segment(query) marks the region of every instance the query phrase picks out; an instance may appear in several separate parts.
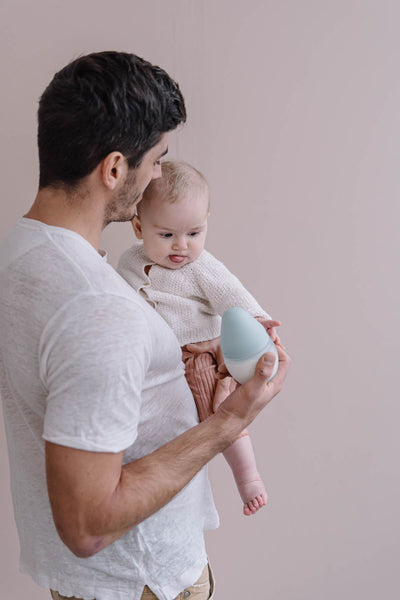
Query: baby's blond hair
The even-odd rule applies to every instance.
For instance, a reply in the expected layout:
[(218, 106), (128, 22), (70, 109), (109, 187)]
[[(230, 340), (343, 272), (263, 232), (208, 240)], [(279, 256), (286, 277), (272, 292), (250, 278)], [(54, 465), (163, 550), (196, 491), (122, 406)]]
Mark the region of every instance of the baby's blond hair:
[(168, 160), (162, 162), (161, 170), (162, 174), (160, 178), (153, 179), (144, 191), (142, 199), (137, 208), (138, 215), (145, 204), (155, 197), (161, 198), (172, 203), (185, 197), (195, 194), (203, 194), (209, 199), (209, 189), (207, 181), (201, 172), (188, 163), (178, 160)]

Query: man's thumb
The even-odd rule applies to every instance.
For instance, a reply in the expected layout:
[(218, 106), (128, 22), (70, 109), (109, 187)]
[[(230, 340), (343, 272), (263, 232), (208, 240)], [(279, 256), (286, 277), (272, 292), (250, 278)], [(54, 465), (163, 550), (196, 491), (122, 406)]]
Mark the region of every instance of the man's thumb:
[(277, 359), (274, 353), (269, 352), (260, 357), (255, 369), (255, 374), (259, 375), (267, 381), (269, 380), (273, 373), (275, 362)]

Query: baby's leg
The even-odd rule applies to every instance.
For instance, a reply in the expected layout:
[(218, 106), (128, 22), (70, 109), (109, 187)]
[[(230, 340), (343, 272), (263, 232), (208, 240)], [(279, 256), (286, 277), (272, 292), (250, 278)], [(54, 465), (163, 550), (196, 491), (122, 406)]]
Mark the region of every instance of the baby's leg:
[[(236, 383), (230, 376), (223, 379), (218, 378), (216, 357), (209, 353), (194, 354), (182, 347), (186, 378), (194, 397), (198, 412), (200, 421), (204, 420), (210, 416), (225, 399), (236, 387)], [(243, 511), (245, 515), (252, 515), (267, 502), (267, 494), (258, 472), (251, 442), (247, 429), (241, 435), (229, 448), (225, 450), (224, 455), (233, 472), (240, 495), (244, 503)]]
[(257, 469), (256, 462), (250, 437), (249, 435), (242, 435), (225, 450), (223, 454), (233, 472), (240, 495), (244, 503), (243, 511), (246, 516), (254, 514), (260, 508), (267, 503), (267, 493), (264, 486)]

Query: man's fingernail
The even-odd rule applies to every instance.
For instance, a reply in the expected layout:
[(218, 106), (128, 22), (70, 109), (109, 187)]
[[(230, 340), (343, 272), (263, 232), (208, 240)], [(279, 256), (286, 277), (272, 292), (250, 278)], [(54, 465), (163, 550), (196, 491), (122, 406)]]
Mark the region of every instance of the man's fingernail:
[(273, 365), (275, 361), (275, 359), (270, 357), (270, 356), (267, 355), (263, 357), (263, 362), (268, 365)]

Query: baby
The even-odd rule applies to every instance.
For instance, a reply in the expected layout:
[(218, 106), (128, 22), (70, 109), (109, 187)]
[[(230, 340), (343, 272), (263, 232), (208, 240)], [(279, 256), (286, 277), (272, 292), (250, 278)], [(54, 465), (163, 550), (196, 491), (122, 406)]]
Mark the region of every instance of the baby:
[[(163, 317), (174, 331), (182, 348), (186, 378), (194, 396), (200, 420), (205, 420), (237, 385), (230, 377), (223, 379), (217, 370), (221, 360), (211, 348), (211, 343), (203, 353), (194, 344), (217, 338), (220, 334), (221, 316), (228, 307), (240, 306), (262, 321), (272, 339), (280, 343), (274, 327), (281, 324), (272, 320), (240, 282), (224, 265), (204, 249), (209, 211), (209, 196), (208, 185), (203, 175), (193, 167), (183, 161), (171, 161), (162, 162), (162, 177), (152, 180), (145, 191), (132, 223), (136, 236), (144, 244), (136, 244), (123, 254), (118, 265), (118, 271)], [(252, 515), (267, 502), (267, 494), (257, 468), (250, 438), (246, 429), (233, 444), (223, 453), (232, 470), (243, 504), (244, 515)]]

